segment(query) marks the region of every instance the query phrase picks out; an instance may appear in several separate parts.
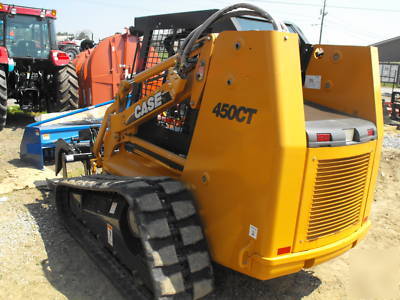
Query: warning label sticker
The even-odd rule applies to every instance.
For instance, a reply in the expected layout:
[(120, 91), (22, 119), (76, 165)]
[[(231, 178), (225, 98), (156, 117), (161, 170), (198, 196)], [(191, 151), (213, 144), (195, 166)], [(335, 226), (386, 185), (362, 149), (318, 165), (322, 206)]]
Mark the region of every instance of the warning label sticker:
[(319, 75), (306, 75), (304, 86), (305, 88), (314, 89), (321, 89), (321, 76)]
[(255, 239), (257, 239), (258, 229), (256, 226), (250, 224), (249, 229), (249, 236)]
[(112, 246), (113, 246), (113, 239), (112, 226), (109, 224), (107, 224), (107, 236), (108, 244)]
[(110, 214), (114, 214), (116, 210), (117, 206), (117, 202), (113, 202), (110, 208), (109, 212)]

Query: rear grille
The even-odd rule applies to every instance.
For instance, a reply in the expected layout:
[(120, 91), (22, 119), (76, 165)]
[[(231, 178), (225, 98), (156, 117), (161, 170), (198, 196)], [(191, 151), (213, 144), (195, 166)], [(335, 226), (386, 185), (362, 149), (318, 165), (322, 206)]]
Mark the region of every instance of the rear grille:
[(307, 234), (307, 239), (311, 240), (335, 233), (349, 227), (359, 221), (366, 182), (368, 175), (368, 170), (370, 153), (361, 155), (338, 159), (320, 160), (318, 163), (317, 174), (314, 189)]

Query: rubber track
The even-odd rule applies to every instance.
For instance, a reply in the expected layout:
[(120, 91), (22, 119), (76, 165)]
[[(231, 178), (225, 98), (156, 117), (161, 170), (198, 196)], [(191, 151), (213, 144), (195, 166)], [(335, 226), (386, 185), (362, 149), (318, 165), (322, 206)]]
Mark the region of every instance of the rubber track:
[[(129, 299), (198, 299), (210, 293), (213, 288), (213, 274), (207, 246), (199, 219), (191, 195), (182, 183), (166, 177), (122, 177), (110, 175), (94, 175), (82, 177), (65, 179), (56, 183), (56, 196), (57, 208), (68, 229), (118, 289), (122, 295)], [(79, 190), (119, 194), (124, 198), (134, 213), (137, 221), (146, 259), (152, 278), (153, 291), (148, 290), (146, 285), (138, 278), (146, 278), (139, 274), (135, 276), (112, 255), (110, 251), (103, 247), (89, 230), (80, 222), (66, 213), (66, 194), (71, 187), (74, 191)]]
[(0, 132), (4, 128), (6, 123), (7, 109), (7, 85), (6, 74), (3, 68), (0, 68)]
[(78, 108), (79, 104), (79, 89), (78, 80), (75, 67), (71, 62), (69, 64), (57, 71), (56, 78), (56, 98), (54, 103), (55, 107), (54, 111), (64, 111)]

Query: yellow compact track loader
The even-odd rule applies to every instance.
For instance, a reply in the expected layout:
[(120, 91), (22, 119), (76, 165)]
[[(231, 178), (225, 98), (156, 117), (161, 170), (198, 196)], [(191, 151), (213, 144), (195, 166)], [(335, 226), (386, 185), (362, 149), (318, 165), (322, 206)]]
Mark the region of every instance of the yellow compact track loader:
[(142, 44), (136, 56), (144, 70), (121, 84), (114, 103), (107, 109), (100, 129), (82, 132), (82, 140), (92, 140), (90, 153), (81, 153), (79, 144), (57, 147), (57, 171), (67, 166), (67, 162), (81, 160), (90, 165), (84, 177), (66, 178), (56, 183), (56, 201), (58, 210), (67, 227), (124, 295), (136, 299), (198, 299), (213, 291), (212, 261), (257, 279), (264, 280), (300, 271), (333, 258), (354, 247), (366, 234), (370, 225), (369, 217), (380, 157), (382, 137), (382, 114), (377, 50), (372, 47), (310, 45), (295, 25), (278, 21), (261, 9), (249, 4), (237, 4), (218, 11), (206, 11), (137, 18), (133, 32), (141, 37)]

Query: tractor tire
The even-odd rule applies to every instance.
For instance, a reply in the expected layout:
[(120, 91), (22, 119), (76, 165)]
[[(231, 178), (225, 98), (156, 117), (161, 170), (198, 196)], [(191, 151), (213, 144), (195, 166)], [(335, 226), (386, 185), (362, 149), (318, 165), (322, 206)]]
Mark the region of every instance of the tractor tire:
[(7, 82), (6, 73), (3, 67), (0, 67), (0, 132), (4, 128), (6, 123), (7, 109)]
[(71, 61), (74, 60), (79, 53), (79, 49), (78, 51), (77, 47), (73, 46), (68, 46), (64, 47), (60, 50), (62, 51), (66, 53), (67, 53), (70, 58)]
[(77, 109), (79, 106), (79, 93), (78, 78), (76, 73), (75, 66), (71, 63), (60, 69), (54, 74), (55, 84), (55, 97), (53, 97), (53, 103), (50, 103), (49, 112), (61, 112), (69, 110)]

